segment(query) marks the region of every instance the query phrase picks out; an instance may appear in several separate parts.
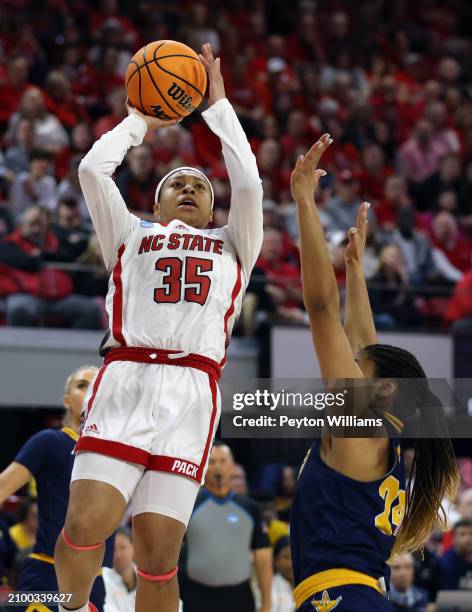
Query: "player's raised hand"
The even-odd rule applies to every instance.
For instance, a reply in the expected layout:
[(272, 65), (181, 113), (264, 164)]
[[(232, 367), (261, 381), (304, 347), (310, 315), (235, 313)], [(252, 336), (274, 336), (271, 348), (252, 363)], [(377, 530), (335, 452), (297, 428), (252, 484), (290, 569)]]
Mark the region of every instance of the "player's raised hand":
[(345, 260), (346, 264), (357, 262), (362, 262), (366, 239), (366, 234), (367, 216), (370, 205), (368, 202), (363, 202), (359, 209), (356, 225), (356, 227), (351, 227), (348, 232), (348, 243), (345, 250)]
[(202, 52), (199, 56), (200, 61), (207, 71), (209, 80), (209, 104), (210, 106), (219, 100), (226, 97), (223, 77), (220, 68), (220, 58), (214, 58), (211, 45), (210, 43), (207, 43), (202, 46)]
[(156, 130), (160, 128), (174, 125), (178, 123), (183, 120), (181, 118), (170, 120), (162, 120), (152, 116), (146, 115), (134, 107), (131, 103), (127, 97), (125, 104), (128, 114), (128, 115), (135, 114), (143, 118), (147, 125), (149, 130)]
[(333, 141), (329, 134), (324, 134), (311, 148), (305, 156), (302, 155), (298, 157), (296, 164), (291, 176), (291, 187), (292, 195), (297, 203), (304, 201), (313, 201), (315, 192), (321, 177), (327, 175), (326, 171), (318, 168), (318, 164), (323, 153)]

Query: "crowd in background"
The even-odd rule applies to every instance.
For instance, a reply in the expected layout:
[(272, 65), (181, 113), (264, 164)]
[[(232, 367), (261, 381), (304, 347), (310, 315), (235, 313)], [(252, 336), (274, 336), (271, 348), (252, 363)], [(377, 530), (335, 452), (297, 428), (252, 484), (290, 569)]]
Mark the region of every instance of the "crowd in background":
[[(126, 117), (123, 76), (131, 55), (146, 42), (168, 38), (183, 41), (198, 50), (203, 42), (211, 42), (216, 55), (221, 55), (227, 93), (253, 146), (263, 183), (266, 236), (245, 307), (243, 333), (251, 334), (262, 319), (304, 322), (306, 318), (301, 297), (296, 213), (288, 184), (295, 159), (321, 134), (328, 131), (335, 140), (322, 161), (328, 174), (322, 181), (318, 201), (340, 287), (344, 284), (343, 248), (347, 229), (353, 225), (361, 200), (372, 202), (365, 262), (378, 328), (387, 329), (420, 325), (470, 327), (472, 318), (472, 159), (471, 44), (467, 34), (470, 18), (463, 4), (431, 0), (373, 0), (356, 2), (312, 0), (247, 2), (243, 0), (174, 3), (72, 0), (6, 0), (0, 13), (0, 80), (2, 103), (0, 110), (0, 320), (11, 325), (58, 325), (97, 329), (107, 324), (102, 304), (108, 281), (77, 177), (78, 164), (95, 140)], [(199, 165), (213, 181), (216, 199), (214, 224), (223, 225), (228, 217), (229, 185), (218, 142), (199, 116), (203, 107), (179, 125), (148, 134), (143, 145), (131, 150), (114, 178), (130, 210), (150, 219), (156, 184), (162, 175), (177, 165)]]
[[(271, 612), (293, 612), (292, 584), (293, 580), (289, 540), (290, 512), (298, 468), (278, 463), (263, 465), (249, 484), (243, 465), (235, 462), (231, 450), (222, 443), (213, 448), (205, 488), (201, 494), (219, 500), (217, 508), (233, 517), (233, 521), (215, 522), (215, 512), (208, 503), (197, 508), (198, 521), (191, 518), (179, 565), (183, 610), (203, 612), (202, 601), (223, 587), (216, 587), (215, 577), (221, 572), (224, 577), (224, 588), (231, 588), (233, 578), (237, 585), (242, 581), (238, 546), (242, 543), (241, 555), (248, 565), (249, 583), (257, 606), (261, 604), (261, 589), (263, 585), (257, 553), (269, 546), (272, 550), (273, 571), (271, 593)], [(446, 503), (447, 531), (434, 530), (422, 553), (397, 555), (391, 561), (390, 598), (395, 611), (426, 612), (428, 604), (434, 603), (441, 591), (472, 590), (472, 458), (458, 459), (461, 484), (455, 504)], [(37, 524), (37, 510), (34, 497), (24, 498), (8, 499), (0, 513), (0, 579), (3, 575), (3, 591), (14, 586), (16, 572), (22, 559), (29, 553), (34, 543)], [(116, 536), (113, 568), (106, 568), (105, 582), (107, 593), (105, 612), (133, 612), (136, 590), (136, 579), (131, 532), (131, 519), (128, 511)], [(254, 514), (253, 528), (257, 536), (238, 534), (238, 545), (229, 547), (225, 544), (228, 537), (235, 538), (234, 531), (244, 527), (234, 520), (238, 506)], [(408, 448), (403, 454), (408, 477), (414, 478), (411, 469), (414, 453)], [(209, 558), (214, 562), (209, 567), (198, 560)], [(232, 534), (220, 533), (219, 529), (227, 530)], [(213, 534), (209, 538), (206, 529)]]

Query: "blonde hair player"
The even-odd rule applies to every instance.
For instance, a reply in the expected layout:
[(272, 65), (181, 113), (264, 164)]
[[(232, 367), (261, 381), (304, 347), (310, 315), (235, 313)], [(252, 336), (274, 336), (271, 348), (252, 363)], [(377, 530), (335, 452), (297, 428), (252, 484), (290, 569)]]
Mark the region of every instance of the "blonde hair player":
[(90, 588), (103, 554), (103, 541), (119, 526), (128, 501), (132, 500), (133, 538), (138, 577), (136, 611), (177, 612), (179, 601), (177, 563), (183, 536), (200, 486), (203, 481), (220, 412), (218, 382), (235, 319), (240, 311), (243, 295), (262, 243), (262, 189), (254, 155), (232, 107), (226, 97), (219, 59), (215, 59), (208, 43), (199, 57), (209, 76), (209, 107), (202, 116), (213, 132), (219, 137), (231, 185), (231, 204), (228, 225), (217, 229), (205, 229), (212, 218), (213, 191), (207, 177), (195, 168), (178, 168), (159, 183), (154, 209), (158, 222), (143, 221), (130, 213), (111, 177), (131, 146), (140, 145), (147, 131), (171, 124), (129, 109), (129, 116), (96, 143), (80, 164), (79, 178), (107, 267), (111, 274), (106, 304), (110, 322), (105, 361), (86, 400), (84, 422), (76, 452), (67, 517), (56, 547), (56, 567), (60, 591), (74, 596), (62, 609), (88, 610)]

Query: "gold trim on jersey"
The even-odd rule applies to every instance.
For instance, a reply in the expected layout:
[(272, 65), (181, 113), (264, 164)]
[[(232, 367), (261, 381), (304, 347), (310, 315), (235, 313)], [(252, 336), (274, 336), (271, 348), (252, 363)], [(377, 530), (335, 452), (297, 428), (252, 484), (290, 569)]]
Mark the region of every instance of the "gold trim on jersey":
[(60, 430), (77, 442), (79, 438), (78, 434), (75, 431), (68, 427), (64, 427)]
[(397, 417), (391, 413), (389, 412), (384, 412), (383, 414), (398, 433), (402, 433), (404, 426), (403, 422)]
[(337, 587), (357, 584), (371, 587), (380, 593), (385, 594), (378, 580), (366, 574), (352, 570), (339, 568), (323, 571), (308, 577), (304, 580), (294, 589), (293, 593), (297, 609), (309, 598), (318, 593)]
[[(51, 564), (55, 564), (54, 558), (42, 553), (29, 553), (29, 558), (35, 559), (43, 562)], [(102, 568), (100, 568), (99, 573), (96, 575), (101, 576), (102, 574)]]

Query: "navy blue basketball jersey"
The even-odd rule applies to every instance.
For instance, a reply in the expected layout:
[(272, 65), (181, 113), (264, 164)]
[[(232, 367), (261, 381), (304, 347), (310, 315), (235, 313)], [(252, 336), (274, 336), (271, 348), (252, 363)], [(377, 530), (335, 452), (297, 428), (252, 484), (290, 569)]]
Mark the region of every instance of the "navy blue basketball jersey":
[[(38, 527), (33, 553), (53, 559), (56, 541), (64, 525), (69, 497), (69, 488), (74, 459), (72, 452), (78, 437), (72, 429), (65, 427), (61, 429), (47, 429), (39, 432), (31, 437), (20, 450), (14, 460), (25, 466), (35, 477), (37, 487)], [(113, 566), (113, 537), (107, 540), (103, 565), (109, 567)]]
[[(405, 478), (399, 439), (391, 437), (391, 459), (389, 472), (376, 482), (361, 482), (347, 477), (327, 466), (320, 457), (320, 440), (316, 440), (309, 451), (300, 472), (292, 507), (291, 531), (292, 562), (294, 571), (295, 585), (312, 575), (331, 569), (345, 568), (366, 574), (377, 579), (390, 573), (386, 562), (390, 556), (395, 540), (396, 533), (401, 523), (405, 510)], [(392, 427), (385, 421), (389, 433), (393, 434)]]

